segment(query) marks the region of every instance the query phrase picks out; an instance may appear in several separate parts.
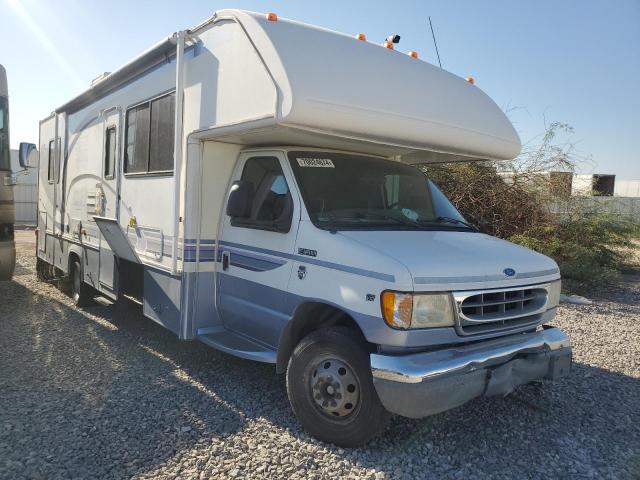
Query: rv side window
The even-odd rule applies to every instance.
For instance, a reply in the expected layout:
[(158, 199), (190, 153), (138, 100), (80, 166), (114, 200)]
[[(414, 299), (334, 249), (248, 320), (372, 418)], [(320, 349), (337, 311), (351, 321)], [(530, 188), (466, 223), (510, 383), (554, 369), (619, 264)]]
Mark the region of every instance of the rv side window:
[(255, 157), (247, 160), (240, 180), (251, 182), (253, 191), (250, 214), (247, 218), (232, 217), (231, 221), (232, 225), (242, 227), (276, 231), (285, 233), (290, 230), (293, 211), (293, 201), (282, 169), (277, 157)]
[(117, 141), (116, 133), (117, 133), (115, 125), (106, 129), (105, 148), (104, 170), (103, 174), (105, 179), (110, 179), (114, 178), (115, 165), (116, 161)]
[(128, 111), (126, 120), (127, 124), (126, 129), (127, 134), (125, 163), (124, 168), (125, 173), (146, 173), (148, 169), (149, 145), (149, 103), (134, 108)]
[(62, 162), (61, 147), (61, 141), (60, 137), (57, 137), (56, 141), (55, 172), (55, 179), (57, 184), (61, 183), (60, 182), (60, 170)]
[(48, 147), (48, 175), (47, 177), (49, 182), (53, 183), (55, 176), (55, 140), (50, 140)]
[(126, 122), (126, 146), (124, 168), (125, 174), (168, 173), (173, 173), (175, 110), (175, 94), (172, 93), (132, 108), (127, 111)]
[(150, 151), (149, 168), (149, 172), (168, 172), (173, 170), (175, 107), (175, 93), (158, 99), (151, 102), (150, 143), (149, 147)]

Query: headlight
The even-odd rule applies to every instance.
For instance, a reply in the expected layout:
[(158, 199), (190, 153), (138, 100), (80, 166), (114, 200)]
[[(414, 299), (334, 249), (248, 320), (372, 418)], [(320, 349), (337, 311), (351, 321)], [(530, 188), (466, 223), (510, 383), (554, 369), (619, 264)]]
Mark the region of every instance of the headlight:
[(449, 293), (420, 293), (416, 294), (386, 291), (382, 295), (382, 312), (385, 322), (393, 328), (408, 329), (440, 327), (446, 327), (453, 326), (455, 317), (453, 299)]
[(547, 309), (549, 309), (557, 307), (559, 303), (561, 291), (561, 280), (557, 280), (549, 285), (548, 292)]

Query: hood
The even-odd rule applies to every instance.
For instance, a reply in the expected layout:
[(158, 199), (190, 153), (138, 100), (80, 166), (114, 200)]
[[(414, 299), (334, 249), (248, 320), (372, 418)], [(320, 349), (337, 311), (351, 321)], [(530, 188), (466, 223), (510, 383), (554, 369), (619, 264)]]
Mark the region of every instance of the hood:
[(401, 263), (411, 272), (415, 291), (440, 290), (466, 290), (507, 287), (541, 283), (560, 278), (558, 266), (552, 259), (521, 246), (482, 233), (451, 231), (342, 231), (340, 234), (396, 260)]

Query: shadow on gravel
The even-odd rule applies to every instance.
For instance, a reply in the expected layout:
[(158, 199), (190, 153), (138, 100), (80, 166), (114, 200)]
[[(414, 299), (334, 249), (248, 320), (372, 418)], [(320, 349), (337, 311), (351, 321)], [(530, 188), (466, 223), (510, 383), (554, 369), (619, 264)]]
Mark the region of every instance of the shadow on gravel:
[[(126, 477), (151, 471), (190, 448), (240, 432), (249, 420), (264, 419), (303, 441), (314, 442), (300, 428), (288, 405), (283, 381), (272, 366), (241, 360), (193, 342), (181, 342), (172, 334), (142, 316), (138, 306), (94, 306), (82, 311), (55, 299), (51, 288), (42, 296), (17, 283), (0, 284), (0, 478), (99, 477)], [(419, 421), (395, 418), (384, 436), (362, 449), (344, 450), (326, 446), (349, 462), (409, 479), (431, 471), (462, 478), (494, 476), (512, 477), (517, 471), (559, 477), (610, 475), (619, 478), (640, 476), (640, 380), (582, 364), (575, 364), (572, 376), (557, 384), (540, 389), (528, 386), (505, 398), (477, 399), (457, 409)]]
[[(122, 477), (149, 470), (204, 438), (219, 438), (238, 431), (245, 424), (244, 416), (233, 403), (227, 403), (224, 398), (233, 396), (231, 379), (217, 376), (216, 371), (229, 375), (229, 367), (234, 368), (234, 362), (197, 344), (178, 341), (176, 337), (143, 317), (136, 305), (126, 308), (94, 306), (82, 311), (47, 296), (35, 294), (15, 281), (0, 284), (0, 478), (50, 478), (55, 475), (67, 478)], [(197, 374), (200, 369), (209, 376), (205, 385), (184, 372), (185, 367)], [(259, 399), (261, 391), (252, 393)]]

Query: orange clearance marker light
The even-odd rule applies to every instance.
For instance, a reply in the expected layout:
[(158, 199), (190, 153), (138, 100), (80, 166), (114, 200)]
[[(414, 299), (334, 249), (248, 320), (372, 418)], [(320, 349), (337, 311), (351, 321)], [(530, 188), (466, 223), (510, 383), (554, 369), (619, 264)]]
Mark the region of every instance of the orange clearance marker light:
[(394, 48), (393, 43), (389, 41), (385, 41), (384, 46), (385, 48), (393, 50)]
[(413, 58), (418, 58), (418, 54), (417, 51), (412, 51), (408, 52), (408, 55), (412, 57)]
[(266, 19), (269, 21), (276, 22), (278, 19), (278, 17), (276, 13), (271, 12), (266, 14)]
[(356, 39), (362, 41), (366, 41), (366, 35), (363, 33), (359, 33), (356, 35)]
[(473, 77), (469, 76), (467, 78), (466, 76), (466, 81), (471, 84), (474, 85), (475, 83), (475, 81)]

